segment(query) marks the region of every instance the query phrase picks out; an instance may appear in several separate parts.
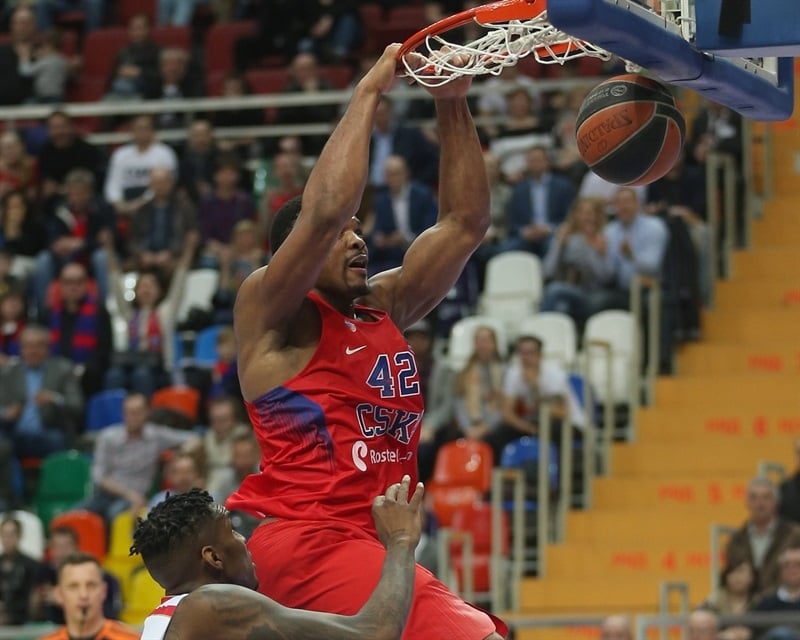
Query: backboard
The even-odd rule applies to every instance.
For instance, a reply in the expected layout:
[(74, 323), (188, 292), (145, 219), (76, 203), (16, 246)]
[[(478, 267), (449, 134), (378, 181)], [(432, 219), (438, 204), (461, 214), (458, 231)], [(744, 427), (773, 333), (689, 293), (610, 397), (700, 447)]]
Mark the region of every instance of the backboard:
[[(789, 57), (762, 57), (794, 55), (798, 47), (788, 43), (793, 38), (800, 43), (799, 18), (790, 10), (788, 22), (794, 24), (783, 31), (778, 25), (785, 17), (779, 13), (769, 21), (764, 8), (778, 4), (782, 0), (754, 0), (749, 24), (744, 24), (739, 35), (712, 37), (711, 31), (717, 32), (723, 5), (727, 0), (554, 0), (547, 5), (548, 20), (557, 28), (573, 36), (590, 42), (650, 71), (667, 83), (687, 87), (752, 119), (762, 121), (783, 120), (791, 117), (794, 100), (793, 60)], [(750, 0), (729, 0), (750, 6)]]

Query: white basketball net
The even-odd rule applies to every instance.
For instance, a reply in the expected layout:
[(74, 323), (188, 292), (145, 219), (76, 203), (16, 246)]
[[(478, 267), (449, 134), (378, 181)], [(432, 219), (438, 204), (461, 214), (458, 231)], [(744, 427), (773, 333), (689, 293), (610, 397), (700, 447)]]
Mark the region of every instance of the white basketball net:
[[(551, 25), (547, 20), (546, 11), (531, 19), (492, 23), (482, 23), (476, 20), (478, 24), (488, 30), (486, 34), (466, 44), (459, 44), (449, 41), (442, 35), (429, 35), (416, 51), (423, 59), (425, 63), (415, 68), (411, 66), (405, 55), (401, 58), (407, 74), (422, 85), (430, 87), (440, 86), (460, 76), (469, 75), (475, 76), (488, 74), (499, 75), (503, 68), (514, 65), (522, 58), (532, 54), (538, 62), (544, 64), (560, 64), (584, 56), (590, 56), (608, 60), (612, 54), (590, 43), (577, 39)], [(466, 64), (452, 64), (456, 56), (466, 58)]]

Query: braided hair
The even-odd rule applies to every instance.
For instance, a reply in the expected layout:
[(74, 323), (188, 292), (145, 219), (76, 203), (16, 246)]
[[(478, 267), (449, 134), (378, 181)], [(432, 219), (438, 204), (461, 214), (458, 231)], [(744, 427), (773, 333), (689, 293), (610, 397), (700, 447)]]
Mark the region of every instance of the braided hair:
[(207, 491), (194, 488), (187, 492), (167, 496), (165, 500), (152, 508), (145, 519), (138, 518), (133, 534), (133, 543), (130, 549), (130, 555), (140, 554), (144, 560), (164, 556), (184, 544), (188, 539), (197, 535), (199, 529), (225, 516), (226, 510), (216, 503)]

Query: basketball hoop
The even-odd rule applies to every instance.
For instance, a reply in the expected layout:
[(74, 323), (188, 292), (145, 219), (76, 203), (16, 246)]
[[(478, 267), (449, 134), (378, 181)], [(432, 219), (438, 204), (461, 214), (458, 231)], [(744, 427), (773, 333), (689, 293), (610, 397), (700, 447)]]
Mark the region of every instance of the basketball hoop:
[[(407, 76), (413, 78), (422, 85), (432, 87), (439, 86), (464, 75), (498, 75), (506, 67), (515, 65), (521, 58), (531, 55), (541, 64), (561, 64), (586, 55), (608, 60), (611, 54), (597, 46), (569, 35), (553, 26), (547, 19), (546, 0), (500, 0), (464, 11), (439, 21), (421, 30), (404, 42), (398, 54)], [(446, 38), (446, 33), (473, 21), (486, 30), (484, 35), (466, 44), (459, 44)], [(423, 64), (412, 67), (406, 57), (412, 51), (422, 56)], [(453, 59), (466, 60), (465, 64), (454, 64)]]

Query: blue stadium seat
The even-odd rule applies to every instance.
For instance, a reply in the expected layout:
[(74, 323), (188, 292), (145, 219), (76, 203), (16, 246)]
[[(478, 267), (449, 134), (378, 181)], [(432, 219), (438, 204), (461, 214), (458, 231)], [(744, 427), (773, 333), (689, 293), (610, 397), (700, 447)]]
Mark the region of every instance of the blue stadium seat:
[(194, 358), (197, 365), (212, 367), (218, 361), (216, 342), (222, 326), (212, 326), (200, 331), (197, 335), (194, 347)]
[[(506, 468), (514, 468), (524, 470), (526, 477), (526, 495), (525, 508), (528, 512), (536, 510), (537, 506), (535, 486), (538, 478), (538, 471), (540, 447), (538, 438), (526, 436), (511, 442), (504, 447), (500, 460), (500, 466)], [(548, 480), (552, 495), (558, 490), (559, 478), (559, 453), (555, 444), (551, 443), (549, 449)], [(512, 501), (506, 500), (503, 507), (508, 511), (514, 507)]]
[(97, 431), (111, 425), (121, 423), (123, 419), (123, 403), (127, 392), (123, 389), (112, 389), (99, 392), (91, 396), (88, 402), (86, 428), (87, 432)]

